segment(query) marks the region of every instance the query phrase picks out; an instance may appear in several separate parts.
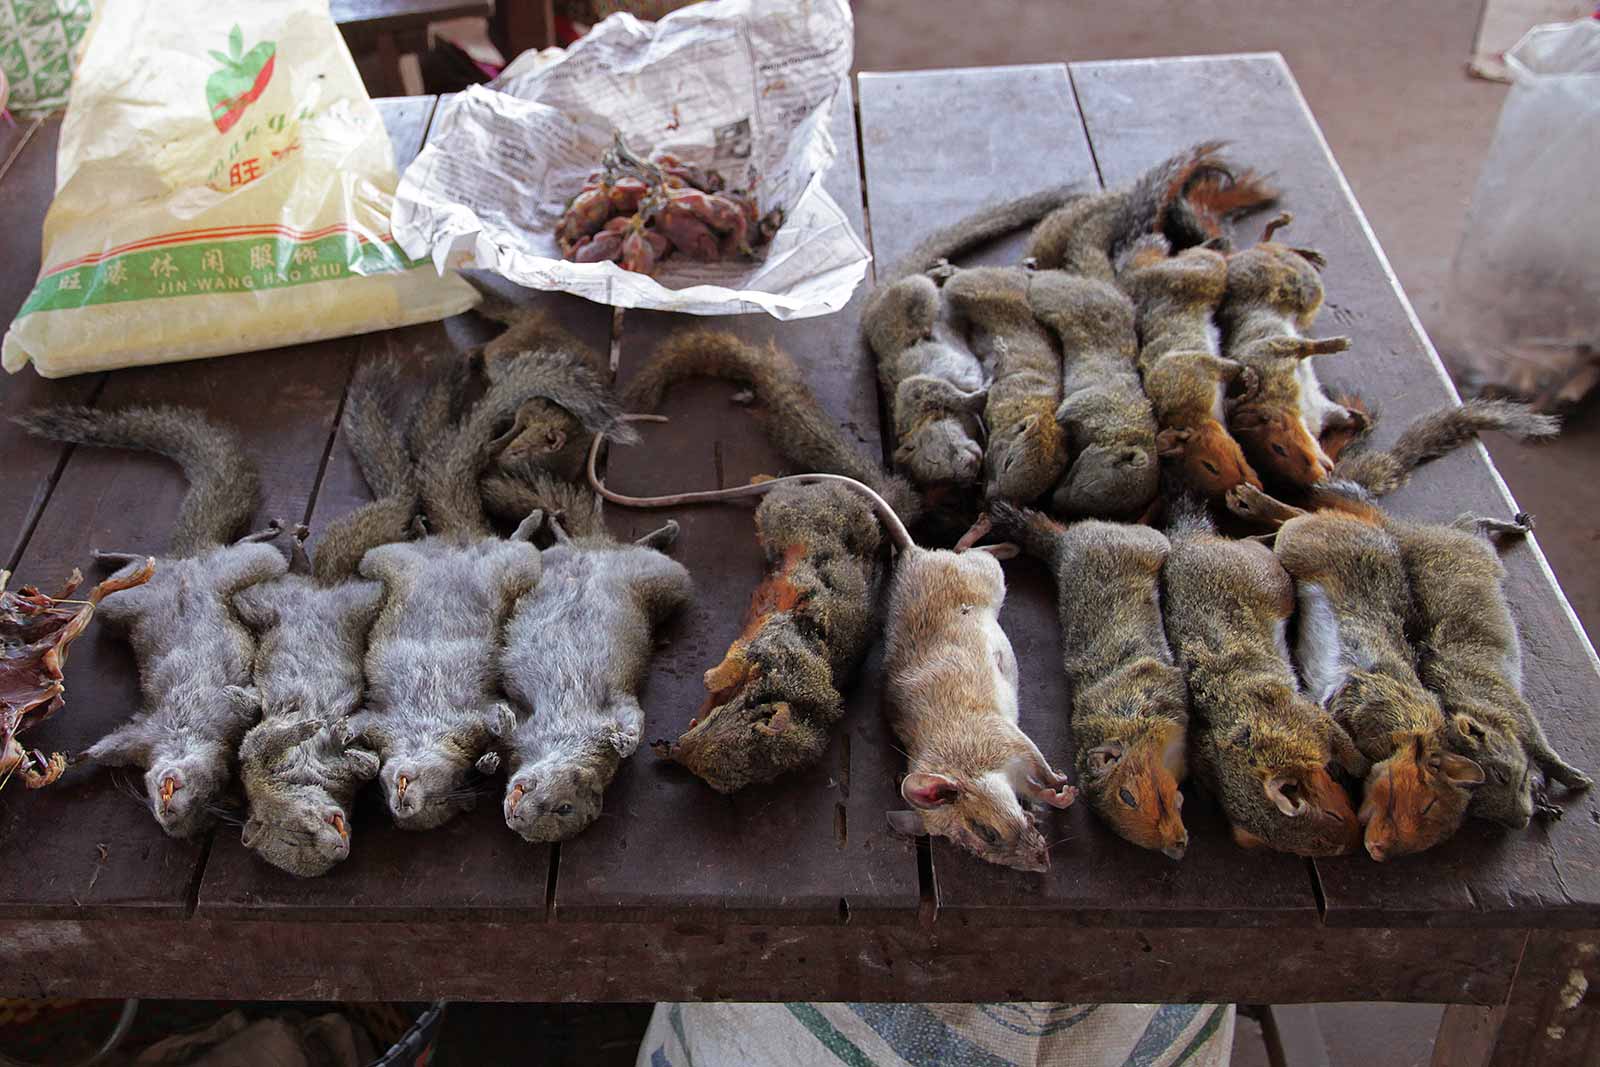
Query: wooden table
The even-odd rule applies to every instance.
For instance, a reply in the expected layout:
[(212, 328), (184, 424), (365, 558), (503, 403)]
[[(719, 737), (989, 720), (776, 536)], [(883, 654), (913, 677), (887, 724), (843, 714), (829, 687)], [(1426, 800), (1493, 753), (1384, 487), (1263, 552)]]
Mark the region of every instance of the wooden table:
[[(1239, 851), (1203, 796), (1188, 805), (1192, 845), (1180, 864), (1113, 838), (1082, 805), (1050, 816), (1049, 836), (1066, 838), (1046, 876), (988, 867), (940, 842), (918, 848), (885, 828), (901, 763), (878, 713), (879, 673), (873, 656), (826, 759), (783, 783), (724, 798), (642, 751), (623, 768), (606, 799), (606, 816), (573, 842), (531, 847), (504, 828), (495, 801), (425, 836), (396, 831), (370, 794), (356, 813), (353, 857), (324, 879), (296, 881), (255, 860), (229, 830), (202, 841), (173, 841), (104, 774), (77, 777), (36, 795), (12, 787), (0, 800), (0, 990), (20, 994), (568, 1000), (700, 999), (1210, 1001), (1417, 1000), (1449, 1003), (1439, 1063), (1580, 1063), (1600, 1035), (1581, 994), (1600, 945), (1600, 810), (1590, 796), (1565, 800), (1566, 818), (1514, 834), (1474, 821), (1438, 850), (1380, 866), (1361, 856), (1325, 861)], [(1382, 405), (1378, 444), (1455, 395), (1280, 56), (1247, 56), (861, 75), (833, 126), (840, 154), (826, 181), (883, 263), (895, 261), (929, 229), (989, 201), (1061, 182), (1121, 184), (1181, 146), (1216, 136), (1278, 176), (1298, 217), (1293, 238), (1327, 253), (1325, 331), (1351, 334), (1355, 349), (1324, 364), (1326, 376)], [(471, 315), (439, 324), (261, 354), (48, 382), (27, 373), (4, 382), (0, 415), (50, 401), (195, 403), (238, 426), (264, 467), (261, 515), (321, 523), (364, 497), (358, 474), (334, 426), (355, 363), (378, 352), (467, 347), (491, 329)], [(97, 548), (157, 551), (184, 486), (173, 466), (149, 457), (41, 445), (0, 421), (0, 555), (22, 578), (50, 586)], [(649, 738), (675, 736), (702, 701), (701, 672), (721, 657), (761, 569), (747, 507), (686, 509), (677, 553), (697, 579), (698, 600), (668, 632), (644, 693)], [(1511, 594), (1526, 634), (1529, 694), (1559, 749), (1590, 771), (1600, 768), (1600, 731), (1592, 723), (1600, 670), (1534, 539), (1507, 552)], [(675, 392), (647, 447), (613, 451), (612, 482), (627, 491), (733, 484), (779, 465), (725, 385), (705, 383)], [(720, 323), (753, 338), (775, 338), (806, 365), (824, 403), (872, 454), (883, 447), (872, 367), (855, 338), (861, 293), (842, 314), (785, 325), (754, 315)], [(1023, 667), (1024, 725), (1058, 767), (1072, 764), (1051, 587), (1035, 564), (1016, 562), (1004, 620)], [(81, 749), (136, 706), (133, 666), (125, 646), (96, 629), (74, 649), (67, 711), (31, 737), (38, 746)], [(52, 188), (54, 129), (33, 137), (0, 179), (9, 225), (0, 230), (0, 315), (18, 307), (36, 272), (38, 226)], [(1446, 520), (1467, 509), (1510, 515), (1514, 504), (1481, 447), (1435, 462), (1391, 501), (1398, 514)], [(557, 295), (528, 295), (596, 344), (618, 341), (623, 381), (680, 320), (632, 311), (612, 339), (610, 309)], [(424, 143), (435, 102), (413, 98), (382, 103), (402, 159)], [(620, 535), (652, 527), (659, 514), (614, 513)], [(1014, 261), (1021, 236), (976, 258)]]
[(469, 16), (488, 17), (492, 12), (490, 0), (331, 0), (331, 13), (352, 53), (359, 57), (375, 52), (377, 63), (376, 74), (379, 84), (370, 86), (373, 92), (395, 95), (404, 94), (399, 65), (400, 55), (426, 53), (428, 44), (427, 31), (432, 23)]

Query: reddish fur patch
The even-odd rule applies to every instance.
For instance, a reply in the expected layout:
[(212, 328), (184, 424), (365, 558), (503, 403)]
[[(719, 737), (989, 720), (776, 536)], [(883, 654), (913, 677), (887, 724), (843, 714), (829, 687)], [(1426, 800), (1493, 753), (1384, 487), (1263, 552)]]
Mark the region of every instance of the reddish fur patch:
[(712, 708), (726, 703), (752, 679), (751, 665), (744, 655), (744, 650), (772, 616), (795, 609), (807, 594), (794, 583), (793, 574), (807, 555), (807, 546), (798, 542), (788, 546), (783, 553), (777, 569), (768, 573), (753, 591), (742, 630), (720, 663), (705, 673), (704, 683), (711, 694), (702, 709), (702, 716)]

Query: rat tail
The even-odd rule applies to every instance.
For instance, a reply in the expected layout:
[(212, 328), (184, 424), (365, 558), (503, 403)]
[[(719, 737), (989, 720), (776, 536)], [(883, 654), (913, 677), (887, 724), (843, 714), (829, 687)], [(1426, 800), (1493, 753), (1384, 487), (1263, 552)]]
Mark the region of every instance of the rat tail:
[(994, 535), (1003, 540), (1016, 543), (1026, 553), (1052, 566), (1056, 564), (1065, 526), (1042, 512), (1021, 508), (1002, 499), (989, 502), (988, 509)]
[(362, 557), (370, 548), (407, 539), (420, 503), (420, 481), (406, 441), (407, 409), (399, 361), (392, 357), (367, 359), (357, 368), (347, 394), (340, 428), (375, 499), (330, 522), (318, 542), (312, 573), (320, 584), (331, 584), (353, 575)]
[(1348, 448), (1335, 467), (1333, 477), (1356, 483), (1373, 495), (1385, 495), (1405, 485), (1416, 467), (1446, 454), (1474, 440), (1482, 430), (1498, 430), (1523, 439), (1541, 439), (1555, 436), (1560, 431), (1560, 420), (1553, 416), (1539, 414), (1526, 404), (1500, 400), (1474, 400), (1420, 416), (1403, 431), (1393, 447), (1387, 450), (1356, 451)]
[(656, 351), (653, 357), (629, 382), (622, 399), (629, 410), (647, 412), (656, 410), (673, 384), (695, 377), (709, 377), (743, 384), (755, 394), (752, 410), (767, 440), (782, 457), (800, 471), (840, 475), (872, 487), (909, 524), (914, 525), (922, 510), (921, 498), (906, 480), (889, 474), (857, 450), (834, 419), (824, 410), (793, 359), (772, 343), (759, 348), (728, 332), (705, 329), (693, 329), (673, 334)]
[(16, 422), (32, 435), (53, 440), (100, 447), (140, 450), (159, 454), (179, 464), (189, 484), (169, 539), (169, 552), (176, 557), (189, 557), (228, 541), (249, 521), (259, 497), (259, 474), (236, 431), (213, 422), (200, 410), (175, 406), (132, 407), (108, 412), (76, 404), (40, 409), (16, 418)]

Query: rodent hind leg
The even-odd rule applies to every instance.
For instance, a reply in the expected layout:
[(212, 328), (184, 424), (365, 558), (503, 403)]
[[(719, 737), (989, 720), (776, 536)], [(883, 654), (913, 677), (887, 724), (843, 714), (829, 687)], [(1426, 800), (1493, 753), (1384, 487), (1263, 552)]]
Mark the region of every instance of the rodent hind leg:
[[(525, 516), (508, 538), (509, 541), (524, 542), (531, 542), (545, 523), (546, 514), (542, 509), (535, 509)], [(570, 539), (557, 521), (551, 520), (552, 534), (558, 543), (566, 543)]]
[(1453, 528), (1474, 534), (1492, 540), (1495, 536), (1520, 537), (1527, 535), (1534, 529), (1532, 516), (1526, 512), (1519, 512), (1509, 521), (1466, 513), (1459, 516), (1450, 524)]
[(635, 539), (633, 544), (658, 550), (663, 550), (675, 543), (680, 531), (680, 524), (675, 520), (669, 520), (666, 524)]

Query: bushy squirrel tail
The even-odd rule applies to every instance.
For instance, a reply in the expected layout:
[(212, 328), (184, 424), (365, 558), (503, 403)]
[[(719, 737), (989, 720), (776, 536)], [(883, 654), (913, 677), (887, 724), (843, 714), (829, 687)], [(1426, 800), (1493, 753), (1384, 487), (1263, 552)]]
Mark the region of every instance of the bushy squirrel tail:
[(884, 497), (906, 525), (912, 525), (923, 511), (920, 497), (907, 481), (886, 473), (880, 465), (864, 456), (847, 440), (839, 425), (821, 406), (796, 363), (774, 344), (759, 348), (730, 333), (707, 329), (693, 329), (671, 335), (627, 386), (622, 400), (629, 411), (654, 412), (672, 385), (691, 378), (708, 377), (731, 381), (750, 387), (756, 399), (752, 409), (769, 443), (799, 473), (822, 473), (840, 475), (861, 481)]
[(358, 367), (348, 391), (340, 428), (375, 499), (329, 522), (317, 545), (312, 572), (319, 583), (329, 584), (353, 575), (366, 550), (408, 538), (419, 503), (421, 484), (405, 438), (409, 412), (399, 361), (389, 357), (366, 360)]
[(929, 270), (942, 260), (950, 259), (1037, 221), (1077, 196), (1066, 187), (1058, 187), (986, 207), (949, 226), (937, 230), (920, 242), (891, 269), (877, 277), (876, 285), (880, 289), (906, 277)]
[(1333, 477), (1356, 483), (1374, 495), (1384, 495), (1403, 487), (1416, 467), (1446, 454), (1473, 440), (1484, 430), (1498, 430), (1523, 439), (1540, 439), (1554, 436), (1560, 431), (1560, 420), (1553, 416), (1539, 414), (1526, 404), (1500, 400), (1474, 400), (1420, 416), (1403, 431), (1393, 447), (1387, 450), (1356, 451), (1348, 450), (1335, 466)]
[(1193, 146), (1168, 158), (1137, 179), (1112, 231), (1112, 260), (1119, 258), (1124, 249), (1147, 233), (1162, 233), (1176, 251), (1223, 238), (1225, 221), (1273, 204), (1279, 192), (1252, 168), (1241, 166), (1224, 155), (1225, 142), (1209, 141)]
[(988, 503), (988, 511), (992, 524), (993, 538), (1017, 543), (1027, 554), (1053, 566), (1060, 548), (1064, 526), (1054, 519), (1036, 510), (1020, 508), (1001, 499)]
[(179, 463), (189, 484), (169, 540), (169, 552), (176, 557), (188, 557), (227, 542), (244, 527), (254, 512), (259, 494), (259, 475), (236, 432), (212, 421), (200, 410), (175, 406), (132, 407), (110, 412), (73, 404), (37, 410), (16, 418), (17, 423), (34, 436), (77, 444), (148, 451)]

